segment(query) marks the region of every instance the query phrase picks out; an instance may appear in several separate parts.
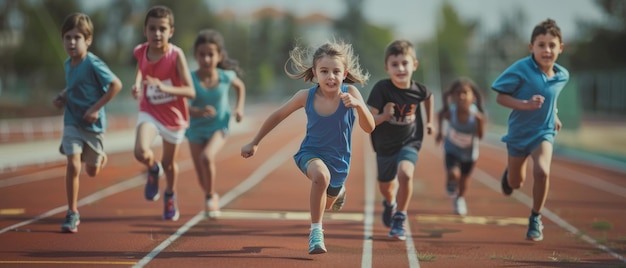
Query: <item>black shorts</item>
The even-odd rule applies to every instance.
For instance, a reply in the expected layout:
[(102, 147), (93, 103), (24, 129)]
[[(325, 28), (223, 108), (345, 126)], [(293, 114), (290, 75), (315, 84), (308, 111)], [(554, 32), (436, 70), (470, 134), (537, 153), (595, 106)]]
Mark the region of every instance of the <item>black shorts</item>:
[(469, 161), (465, 162), (461, 161), (458, 157), (452, 154), (446, 153), (445, 156), (445, 164), (446, 170), (450, 170), (455, 167), (456, 167), (460, 168), (461, 174), (462, 175), (468, 175), (472, 170), (474, 166), (475, 162), (476, 161)]

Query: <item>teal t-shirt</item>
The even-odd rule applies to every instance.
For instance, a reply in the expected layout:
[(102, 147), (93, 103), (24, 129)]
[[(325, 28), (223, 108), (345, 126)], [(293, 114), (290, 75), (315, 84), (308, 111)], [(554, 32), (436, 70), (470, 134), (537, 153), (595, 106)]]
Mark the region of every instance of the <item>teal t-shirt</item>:
[(197, 107), (204, 107), (208, 105), (213, 106), (217, 114), (213, 117), (191, 117), (190, 121), (190, 125), (186, 132), (188, 138), (192, 135), (195, 137), (208, 137), (216, 131), (223, 129), (228, 129), (231, 112), (228, 93), (231, 87), (231, 83), (236, 77), (236, 73), (231, 70), (224, 70), (218, 68), (219, 84), (214, 88), (207, 89), (202, 86), (195, 71), (191, 73), (193, 83), (196, 93), (196, 97), (189, 101), (190, 106)]
[(102, 97), (108, 90), (110, 84), (117, 78), (105, 63), (89, 51), (84, 60), (76, 66), (70, 66), (71, 59), (67, 59), (64, 64), (66, 84), (66, 102), (64, 114), (64, 125), (75, 125), (92, 132), (100, 133), (104, 132), (107, 126), (106, 114), (104, 107), (99, 111), (99, 116), (97, 121), (93, 123), (84, 122), (83, 117), (86, 111)]

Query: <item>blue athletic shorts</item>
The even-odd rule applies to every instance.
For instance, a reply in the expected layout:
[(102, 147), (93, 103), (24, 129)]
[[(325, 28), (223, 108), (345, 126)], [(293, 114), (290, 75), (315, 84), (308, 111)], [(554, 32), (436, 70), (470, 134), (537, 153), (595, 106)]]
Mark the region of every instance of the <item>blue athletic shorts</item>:
[(403, 147), (399, 152), (393, 155), (385, 156), (381, 156), (377, 155), (378, 176), (377, 178), (379, 182), (390, 182), (396, 177), (399, 163), (402, 161), (408, 161), (415, 165), (418, 159), (418, 152), (415, 148), (411, 147)]

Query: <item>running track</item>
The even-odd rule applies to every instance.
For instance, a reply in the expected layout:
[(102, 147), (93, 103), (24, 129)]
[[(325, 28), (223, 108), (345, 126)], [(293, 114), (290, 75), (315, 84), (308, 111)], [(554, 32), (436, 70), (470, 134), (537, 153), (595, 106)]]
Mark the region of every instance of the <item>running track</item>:
[[(544, 216), (544, 241), (532, 242), (524, 240), (530, 205), (531, 181), (511, 197), (504, 197), (499, 191), (499, 178), (506, 161), (504, 146), (495, 139), (481, 142), (481, 154), (467, 196), (469, 215), (461, 218), (452, 214), (451, 200), (445, 195), (442, 148), (434, 146), (433, 137), (427, 137), (416, 168), (408, 225), (411, 234), (406, 242), (387, 239), (388, 230), (380, 223), (381, 199), (375, 180), (375, 161), (367, 135), (356, 126), (353, 138), (353, 163), (347, 186), (347, 202), (342, 212), (327, 212), (324, 224), (327, 254), (307, 255), (309, 181), (297, 170), (292, 158), (304, 134), (305, 118), (302, 111), (295, 113), (267, 136), (254, 157), (244, 160), (239, 154), (241, 146), (251, 139), (261, 122), (271, 111), (270, 106), (249, 110), (243, 124), (233, 123), (233, 133), (219, 156), (217, 189), (221, 196), (222, 218), (211, 221), (202, 218), (203, 195), (197, 184), (186, 142), (180, 151), (178, 197), (181, 216), (178, 222), (161, 221), (162, 201), (148, 202), (143, 199), (144, 170), (134, 159), (130, 151), (134, 137), (132, 130), (108, 134), (104, 149), (128, 145), (110, 153), (108, 165), (97, 178), (81, 175), (80, 200), (81, 225), (77, 234), (63, 234), (59, 232), (65, 213), (64, 161), (22, 167), (0, 172), (0, 267), (337, 267), (626, 267), (626, 172), (588, 163), (576, 162), (557, 155), (553, 160), (550, 192)], [(38, 148), (24, 148), (36, 156)], [(159, 156), (161, 147), (155, 146)]]

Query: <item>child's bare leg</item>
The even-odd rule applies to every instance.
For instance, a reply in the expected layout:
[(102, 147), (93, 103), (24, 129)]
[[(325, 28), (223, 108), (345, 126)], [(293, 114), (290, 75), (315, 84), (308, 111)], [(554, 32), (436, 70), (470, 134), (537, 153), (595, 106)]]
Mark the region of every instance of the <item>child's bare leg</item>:
[(202, 166), (206, 169), (205, 174), (206, 175), (205, 188), (206, 194), (212, 194), (215, 192), (216, 170), (216, 160), (217, 154), (222, 148), (226, 141), (226, 137), (223, 131), (216, 131), (209, 140), (208, 143), (203, 152), (203, 156), (201, 160), (203, 164)]
[(80, 154), (67, 155), (66, 178), (66, 190), (68, 206), (68, 209), (77, 212), (77, 202), (79, 187), (79, 178), (81, 166)]
[(398, 166), (398, 173), (397, 178), (399, 186), (397, 193), (397, 211), (404, 212), (408, 211), (408, 206), (412, 195), (413, 187), (413, 182), (414, 164), (409, 161), (401, 161)]
[(167, 184), (165, 190), (173, 193), (176, 188), (178, 169), (177, 163), (175, 162), (176, 158), (179, 148), (179, 144), (173, 144), (164, 140), (163, 141), (163, 149), (162, 164), (166, 178), (166, 182)]
[(144, 123), (136, 127), (136, 138), (134, 151), (135, 159), (142, 163), (149, 168), (155, 164), (155, 160), (153, 150), (152, 152), (151, 146), (158, 133), (156, 128), (152, 124)]
[(533, 212), (540, 213), (544, 206), (547, 198), (549, 187), (549, 176), (553, 150), (553, 146), (550, 142), (544, 141), (530, 154), (533, 159), (533, 175), (534, 179), (533, 188)]
[(317, 159), (312, 161), (308, 166), (307, 171), (307, 176), (311, 181), (310, 199), (310, 203), (311, 223), (321, 223), (323, 218), (324, 210), (328, 201), (326, 195), (326, 190), (330, 182), (330, 173), (326, 165), (321, 161), (321, 160)]
[(519, 157), (508, 155), (508, 182), (509, 186), (513, 189), (518, 189), (522, 187), (524, 182), (526, 178), (526, 173), (527, 157)]

